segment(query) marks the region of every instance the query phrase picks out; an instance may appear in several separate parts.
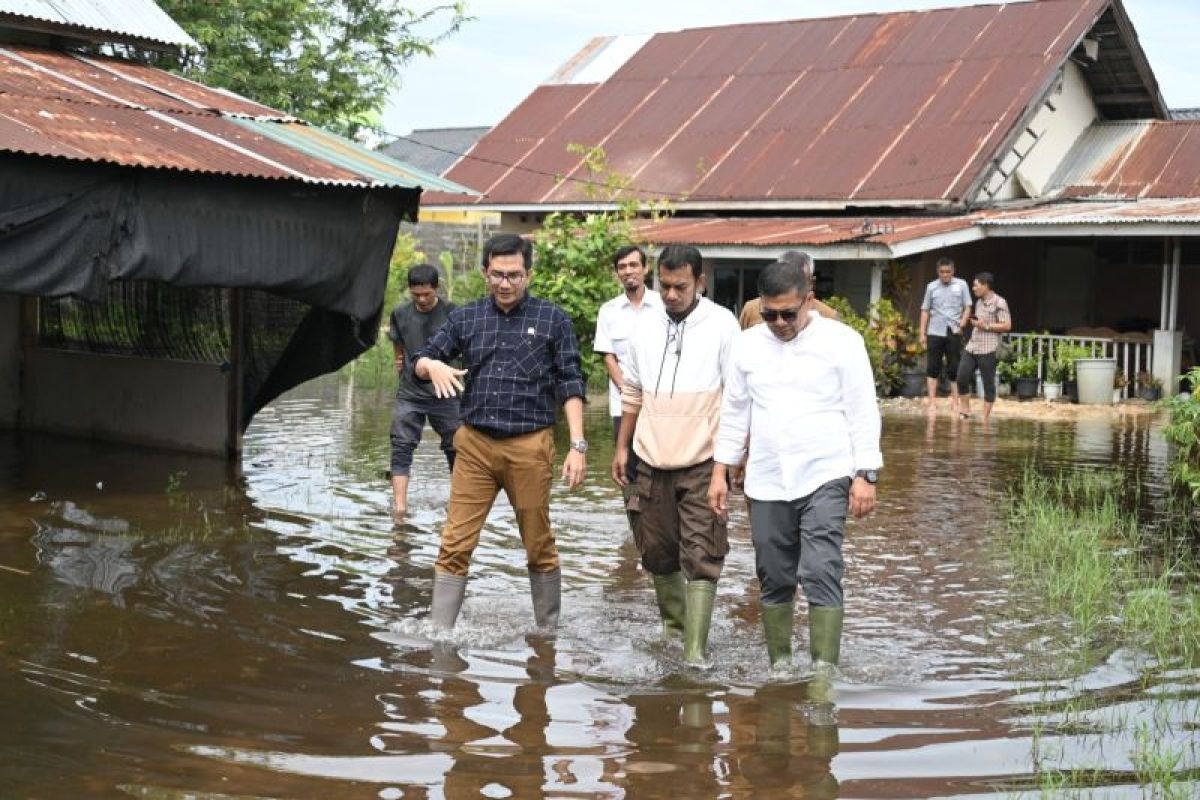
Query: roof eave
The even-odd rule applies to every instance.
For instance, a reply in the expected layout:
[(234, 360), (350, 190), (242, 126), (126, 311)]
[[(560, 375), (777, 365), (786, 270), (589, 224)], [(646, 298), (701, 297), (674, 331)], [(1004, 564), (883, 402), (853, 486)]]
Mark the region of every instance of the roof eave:
[[(684, 201), (671, 203), (672, 210), (678, 212), (735, 211), (854, 211), (860, 209), (895, 208), (914, 210), (957, 210), (962, 206), (951, 200), (917, 199), (883, 199), (866, 198), (850, 200), (842, 199), (818, 200), (773, 200)], [(530, 203), (429, 203), (425, 207), (448, 211), (468, 211), (521, 213), (590, 212), (613, 211), (621, 207), (618, 202), (586, 202)]]
[(174, 54), (180, 54), (186, 51), (199, 51), (203, 48), (190, 36), (184, 41), (168, 41), (137, 36), (126, 32), (111, 31), (64, 23), (59, 23), (7, 12), (0, 12), (0, 21), (3, 27), (11, 30), (39, 35), (81, 44), (114, 44), (131, 45), (142, 49)]

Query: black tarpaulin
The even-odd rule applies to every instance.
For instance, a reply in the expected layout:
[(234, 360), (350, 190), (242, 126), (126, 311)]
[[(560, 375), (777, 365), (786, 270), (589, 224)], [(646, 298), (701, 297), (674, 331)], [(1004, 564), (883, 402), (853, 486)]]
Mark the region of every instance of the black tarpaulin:
[(377, 335), (387, 270), (401, 218), (414, 219), (419, 197), (418, 189), (342, 187), (114, 167), (0, 154), (0, 292), (46, 297), (73, 296), (93, 301), (110, 281), (150, 281), (181, 287), (249, 289), (245, 320), (247, 340), (273, 343), (246, 361), (241, 427), (270, 399), (308, 379), (337, 369), (373, 345)]

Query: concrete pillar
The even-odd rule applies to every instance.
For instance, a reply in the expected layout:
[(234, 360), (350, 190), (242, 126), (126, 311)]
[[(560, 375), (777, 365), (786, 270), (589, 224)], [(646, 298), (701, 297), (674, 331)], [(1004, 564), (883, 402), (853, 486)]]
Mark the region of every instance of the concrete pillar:
[(874, 261), (871, 266), (870, 283), (870, 289), (869, 302), (872, 307), (882, 299), (883, 275), (885, 266), (885, 262), (881, 261)]
[(1182, 370), (1182, 349), (1183, 335), (1181, 331), (1176, 330), (1181, 276), (1181, 241), (1177, 238), (1166, 242), (1165, 253), (1168, 257), (1164, 264), (1163, 303), (1162, 329), (1154, 331), (1152, 376), (1162, 381), (1164, 394), (1175, 394), (1178, 390), (1176, 379)]
[(21, 347), (20, 315), (21, 299), (14, 295), (0, 294), (0, 428), (16, 427), (20, 408), (20, 363)]
[(1176, 380), (1181, 373), (1182, 363), (1183, 333), (1179, 331), (1157, 330), (1153, 332), (1153, 353), (1152, 376), (1162, 381), (1164, 394), (1173, 394), (1178, 392), (1178, 384)]

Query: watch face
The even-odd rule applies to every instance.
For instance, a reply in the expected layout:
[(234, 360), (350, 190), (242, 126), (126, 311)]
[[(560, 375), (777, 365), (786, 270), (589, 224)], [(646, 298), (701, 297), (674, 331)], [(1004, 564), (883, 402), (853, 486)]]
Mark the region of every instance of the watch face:
[(586, 440), (576, 440), (571, 443), (571, 447), (578, 452), (582, 453), (586, 453), (588, 449), (588, 444)]

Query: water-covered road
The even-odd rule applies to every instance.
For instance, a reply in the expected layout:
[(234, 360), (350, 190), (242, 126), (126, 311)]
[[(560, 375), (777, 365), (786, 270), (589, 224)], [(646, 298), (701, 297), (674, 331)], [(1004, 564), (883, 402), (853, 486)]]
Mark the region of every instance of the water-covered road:
[[(575, 493), (556, 488), (551, 506), (564, 568), (563, 625), (555, 641), (533, 637), (524, 558), (510, 510), (502, 500), (493, 511), (476, 555), (462, 622), (452, 643), (431, 644), (424, 621), (449, 479), (432, 434), (417, 453), (408, 522), (397, 529), (387, 513), (388, 398), (327, 379), (288, 395), (261, 413), (247, 435), (243, 475), (231, 476), (220, 462), (46, 437), (0, 436), (0, 797), (732, 797), (881, 798), (967, 795), (1009, 797), (1028, 785), (1043, 741), (1030, 717), (1063, 703), (1066, 683), (1133, 714), (1151, 695), (1173, 692), (1180, 713), (1194, 715), (1200, 679), (1191, 671), (1145, 677), (1136, 654), (1104, 646), (1072, 675), (1052, 675), (1061, 654), (1002, 568), (1001, 493), (1026, 465), (1118, 464), (1154, 487), (1162, 482), (1164, 448), (1147, 421), (1084, 420), (1077, 424), (998, 420), (990, 430), (946, 418), (887, 417), (879, 510), (847, 534), (847, 613), (835, 726), (810, 724), (803, 681), (768, 681), (748, 527), (740, 506), (730, 527), (733, 546), (719, 589), (708, 672), (684, 670), (676, 646), (662, 644), (651, 588), (626, 532), (618, 491), (607, 478), (609, 420), (589, 415), (590, 479)], [(1115, 776), (1105, 791), (1139, 797), (1123, 748), (1084, 729), (1054, 740), (1068, 761), (1096, 762)], [(797, 615), (797, 663), (805, 662), (804, 617)]]

